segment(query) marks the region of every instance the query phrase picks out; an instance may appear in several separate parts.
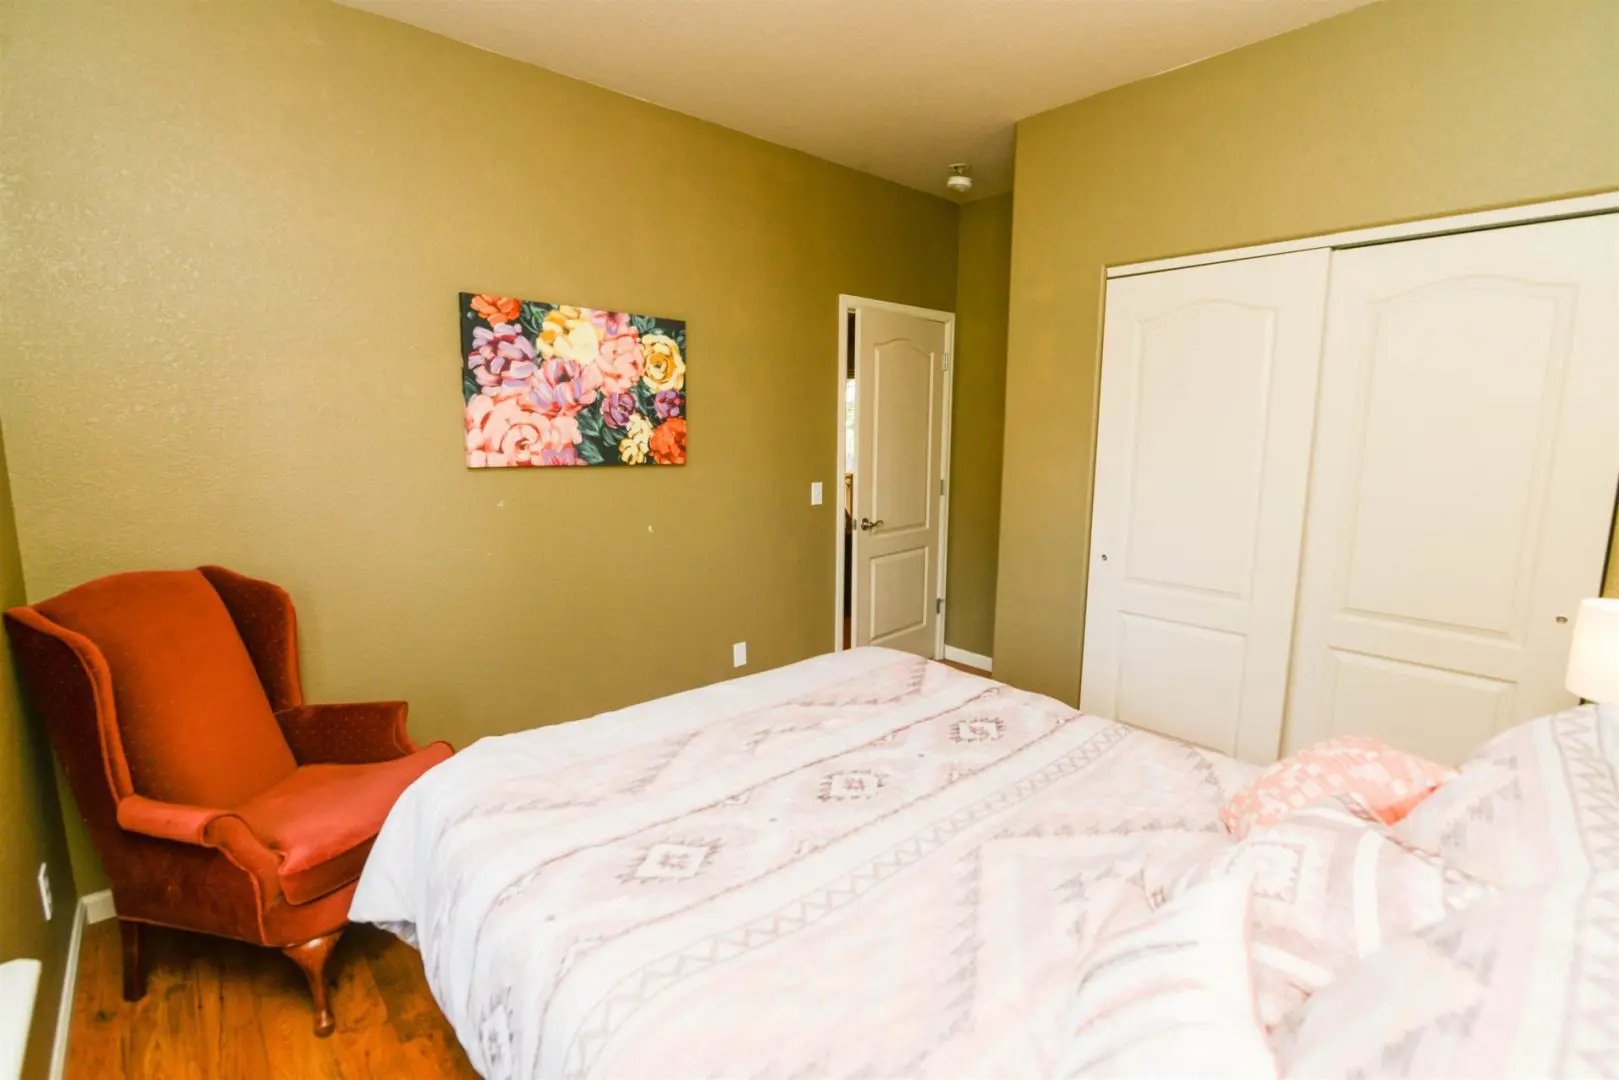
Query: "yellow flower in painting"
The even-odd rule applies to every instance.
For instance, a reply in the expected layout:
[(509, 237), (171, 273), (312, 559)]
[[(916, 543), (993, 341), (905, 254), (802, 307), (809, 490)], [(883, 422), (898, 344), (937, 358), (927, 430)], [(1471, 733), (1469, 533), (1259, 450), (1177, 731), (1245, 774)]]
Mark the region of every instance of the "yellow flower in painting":
[(547, 313), (536, 336), (536, 345), (540, 354), (546, 359), (558, 358), (575, 360), (582, 365), (594, 363), (597, 359), (600, 345), (599, 329), (586, 313), (575, 307), (561, 306)]
[(655, 392), (683, 389), (685, 365), (676, 342), (665, 334), (645, 334), (640, 340), (646, 359), (643, 381)]
[(653, 431), (653, 426), (646, 416), (636, 413), (629, 421), (626, 435), (619, 441), (619, 453), (623, 463), (631, 465), (643, 464), (646, 460)]

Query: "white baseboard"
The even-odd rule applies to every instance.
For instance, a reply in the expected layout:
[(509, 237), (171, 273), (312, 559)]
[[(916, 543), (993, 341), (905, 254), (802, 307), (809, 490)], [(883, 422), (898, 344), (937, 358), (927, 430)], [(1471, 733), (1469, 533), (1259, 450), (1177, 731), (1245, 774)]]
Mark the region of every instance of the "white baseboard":
[(85, 896), (79, 901), (85, 912), (85, 920), (87, 924), (92, 925), (116, 917), (112, 893), (108, 890), (102, 890)]
[(944, 659), (971, 667), (989, 673), (993, 672), (993, 662), (992, 657), (946, 645), (944, 649)]
[(74, 906), (74, 920), (65, 965), (52, 1053), (48, 1076), (52, 1080), (62, 1080), (65, 1070), (73, 1009), (73, 1003), (84, 929), (88, 922), (101, 920), (89, 918), (91, 900), (104, 905), (108, 914), (100, 918), (110, 917), (112, 910), (111, 891), (104, 891), (82, 898)]

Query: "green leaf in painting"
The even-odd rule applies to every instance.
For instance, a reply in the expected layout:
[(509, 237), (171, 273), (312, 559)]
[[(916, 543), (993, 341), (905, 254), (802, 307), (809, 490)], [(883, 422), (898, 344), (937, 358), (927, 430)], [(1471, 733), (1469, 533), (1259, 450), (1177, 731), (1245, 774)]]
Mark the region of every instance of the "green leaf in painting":
[(655, 394), (644, 381), (638, 381), (635, 385), (633, 391), (639, 411), (655, 426), (658, 422), (655, 403)]
[(576, 418), (581, 434), (585, 440), (599, 441), (604, 438), (605, 421), (600, 408), (595, 404), (580, 411)]
[(480, 386), (470, 370), (463, 370), (463, 402), (467, 403), (480, 392)]
[(657, 320), (653, 317), (641, 315), (631, 315), (630, 320), (632, 326), (642, 335), (659, 332)]
[(602, 449), (597, 443), (587, 438), (580, 443), (576, 449), (579, 457), (589, 465), (600, 465), (605, 463)]
[(523, 328), (533, 335), (537, 335), (541, 329), (546, 315), (555, 309), (555, 305), (540, 302), (524, 301), (521, 308), (520, 321)]

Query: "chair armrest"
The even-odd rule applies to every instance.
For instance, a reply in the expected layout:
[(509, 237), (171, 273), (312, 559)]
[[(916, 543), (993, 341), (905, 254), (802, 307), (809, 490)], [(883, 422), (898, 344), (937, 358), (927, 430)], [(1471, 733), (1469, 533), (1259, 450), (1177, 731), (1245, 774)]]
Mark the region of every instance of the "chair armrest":
[(266, 846), (237, 814), (229, 811), (168, 802), (131, 794), (119, 800), (116, 809), (117, 824), (125, 831), (138, 836), (217, 851), (254, 881), (254, 891), (260, 908), (282, 896), (278, 875), (281, 857)]
[(298, 764), (362, 764), (393, 760), (415, 752), (418, 748), (408, 735), (406, 725), (407, 703), (402, 701), (371, 702), (303, 705), (277, 712), (276, 717)]
[(224, 819), (240, 822), (239, 818), (227, 811), (167, 802), (131, 794), (118, 801), (116, 812), (117, 822), (124, 830), (152, 837), (200, 846), (217, 846), (218, 835), (210, 837), (211, 826)]

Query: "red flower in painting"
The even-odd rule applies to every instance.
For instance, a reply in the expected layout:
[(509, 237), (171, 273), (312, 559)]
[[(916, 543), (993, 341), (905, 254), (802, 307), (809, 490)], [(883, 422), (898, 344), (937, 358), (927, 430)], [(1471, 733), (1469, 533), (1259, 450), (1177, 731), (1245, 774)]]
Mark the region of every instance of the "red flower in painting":
[(521, 311), (521, 300), (488, 294), (478, 294), (473, 297), (470, 305), (474, 311), (483, 317), (492, 325), (517, 322)]
[(686, 419), (676, 416), (664, 422), (652, 434), (649, 444), (649, 452), (657, 464), (684, 464), (686, 460), (686, 446), (687, 430)]

